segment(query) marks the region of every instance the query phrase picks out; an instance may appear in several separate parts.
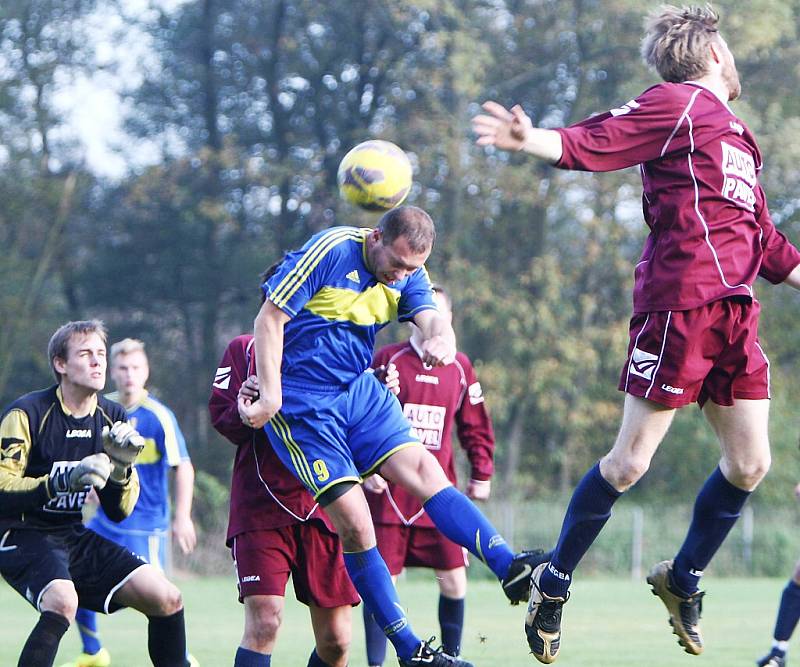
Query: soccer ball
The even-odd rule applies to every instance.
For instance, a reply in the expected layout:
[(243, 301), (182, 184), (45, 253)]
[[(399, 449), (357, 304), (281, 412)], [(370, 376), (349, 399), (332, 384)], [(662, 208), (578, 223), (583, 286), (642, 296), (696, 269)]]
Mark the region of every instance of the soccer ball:
[(340, 194), (346, 200), (367, 210), (376, 211), (388, 210), (397, 206), (406, 198), (412, 183), (412, 169), (410, 161), (404, 151), (391, 142), (380, 140), (369, 140), (357, 145), (346, 154), (339, 165), (337, 176)]

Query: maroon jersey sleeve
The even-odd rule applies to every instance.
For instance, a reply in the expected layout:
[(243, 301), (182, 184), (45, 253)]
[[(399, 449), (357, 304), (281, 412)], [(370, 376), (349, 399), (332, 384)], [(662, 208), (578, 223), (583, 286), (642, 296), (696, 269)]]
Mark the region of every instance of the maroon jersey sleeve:
[(392, 353), (389, 348), (393, 346), (385, 346), (378, 350), (375, 354), (372, 361), (371, 368), (376, 369), (382, 366), (387, 364), (390, 358)]
[[(703, 89), (686, 87), (676, 88), (674, 84), (660, 84), (647, 90), (638, 97), (615, 109), (589, 118), (567, 128), (558, 129), (562, 139), (563, 154), (556, 166), (565, 169), (592, 171), (611, 171), (636, 165), (675, 153), (688, 152), (692, 147), (693, 138), (688, 130), (686, 116), (696, 96)], [(694, 128), (695, 137), (699, 128)]]
[(481, 386), (476, 376), (473, 366), (466, 355), (458, 353), (457, 358), (464, 370), (467, 385), (455, 417), (459, 442), (466, 452), (471, 464), (471, 479), (483, 481), (491, 478), (494, 469), (493, 460), (495, 444), (494, 432), (491, 419), (486, 408)]
[(237, 401), (238, 392), (246, 377), (245, 373), (248, 367), (247, 352), (248, 346), (252, 340), (252, 336), (247, 335), (238, 337), (231, 341), (225, 351), (217, 371), (208, 405), (212, 425), (223, 436), (234, 444), (239, 445), (249, 442), (252, 436), (252, 430), (242, 422), (238, 412)]
[(782, 233), (775, 228), (768, 210), (764, 193), (760, 185), (756, 189), (756, 208), (757, 222), (761, 228), (761, 245), (763, 253), (759, 275), (774, 284), (782, 283), (792, 270), (800, 264), (800, 252)]

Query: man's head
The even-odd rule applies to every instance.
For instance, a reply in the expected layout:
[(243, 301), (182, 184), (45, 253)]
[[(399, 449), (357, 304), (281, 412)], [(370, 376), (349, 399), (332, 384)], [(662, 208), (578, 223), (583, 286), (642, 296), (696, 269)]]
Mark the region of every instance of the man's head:
[(416, 206), (402, 206), (390, 210), (382, 216), (377, 226), (367, 238), (366, 254), (368, 266), (379, 282), (390, 285), (402, 280), (424, 265), (431, 252), (436, 235), (433, 221), (426, 212)]
[(719, 16), (710, 5), (681, 7), (666, 5), (650, 16), (645, 23), (646, 33), (641, 46), (641, 53), (646, 64), (654, 68), (666, 82), (680, 82), (698, 80), (710, 74), (717, 74), (727, 87), (729, 100), (736, 99), (742, 91), (733, 56), (727, 44), (718, 31)]
[(104, 387), (107, 364), (106, 353), (107, 332), (102, 322), (98, 320), (68, 322), (57, 329), (50, 339), (48, 346), (48, 356), (51, 368), (58, 383), (62, 385), (67, 383), (91, 392), (101, 391)]
[(149, 365), (144, 343), (137, 339), (126, 338), (112, 345), (110, 354), (111, 360), (111, 376), (124, 403), (128, 405), (137, 401), (143, 393), (149, 374)]

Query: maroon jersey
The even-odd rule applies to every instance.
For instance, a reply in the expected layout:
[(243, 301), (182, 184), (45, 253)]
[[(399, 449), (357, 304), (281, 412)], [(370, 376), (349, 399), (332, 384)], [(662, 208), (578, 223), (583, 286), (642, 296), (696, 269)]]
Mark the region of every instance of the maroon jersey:
[(635, 313), (691, 309), (722, 298), (737, 295), (753, 297), (753, 282), (758, 274), (773, 283), (781, 283), (800, 262), (800, 253), (773, 225), (758, 177), (763, 162), (751, 130), (713, 92), (695, 83), (661, 83), (621, 107), (560, 130), (564, 151), (558, 167), (592, 171), (610, 171), (639, 164), (642, 178), (644, 218), (651, 230), (635, 272), (634, 305)]
[(255, 360), (252, 351), (252, 335), (243, 335), (232, 340), (225, 351), (212, 386), (209, 407), (212, 424), (218, 432), (237, 446), (232, 475), (229, 520), (226, 542), (230, 545), (233, 537), (248, 531), (271, 529), (315, 519), (322, 521), (330, 531), (335, 531), (327, 516), (297, 479), (287, 470), (274, 452), (263, 429), (252, 429), (242, 423), (237, 406), (238, 391), (245, 379), (255, 372)]
[[(436, 457), (451, 482), (457, 482), (452, 441), (453, 424), (456, 424), (460, 444), (466, 450), (471, 466), (471, 479), (487, 481), (493, 472), (494, 435), (491, 420), (485, 407), (483, 394), (471, 363), (467, 356), (459, 352), (454, 363), (443, 367), (425, 367), (419, 355), (410, 342), (385, 346), (375, 354), (373, 367), (394, 363), (400, 375), (400, 392), (398, 398), (405, 414), (418, 438)], [(417, 499), (401, 488), (391, 484), (383, 494), (366, 493), (374, 522), (380, 524), (413, 524), (422, 527), (434, 526)]]

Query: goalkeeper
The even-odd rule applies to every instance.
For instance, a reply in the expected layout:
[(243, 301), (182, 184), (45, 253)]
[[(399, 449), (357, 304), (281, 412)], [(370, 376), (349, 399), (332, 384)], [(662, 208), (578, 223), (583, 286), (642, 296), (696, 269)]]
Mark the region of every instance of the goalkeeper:
[(159, 571), (128, 551), (82, 526), (81, 509), (92, 488), (96, 489), (103, 511), (116, 522), (129, 515), (138, 498), (139, 482), (132, 465), (144, 443), (140, 435), (127, 422), (123, 407), (98, 395), (106, 383), (106, 330), (100, 321), (81, 321), (64, 324), (51, 337), (48, 348), (49, 361), (58, 383), (50, 388), (26, 394), (12, 403), (0, 416), (0, 575), (41, 614), (21, 651), (18, 664), (27, 667), (52, 666), (61, 638), (74, 618), (78, 606), (109, 614), (123, 607), (133, 607), (149, 617), (148, 647), (152, 663), (159, 667), (182, 667), (185, 663), (185, 631), (180, 591)]

